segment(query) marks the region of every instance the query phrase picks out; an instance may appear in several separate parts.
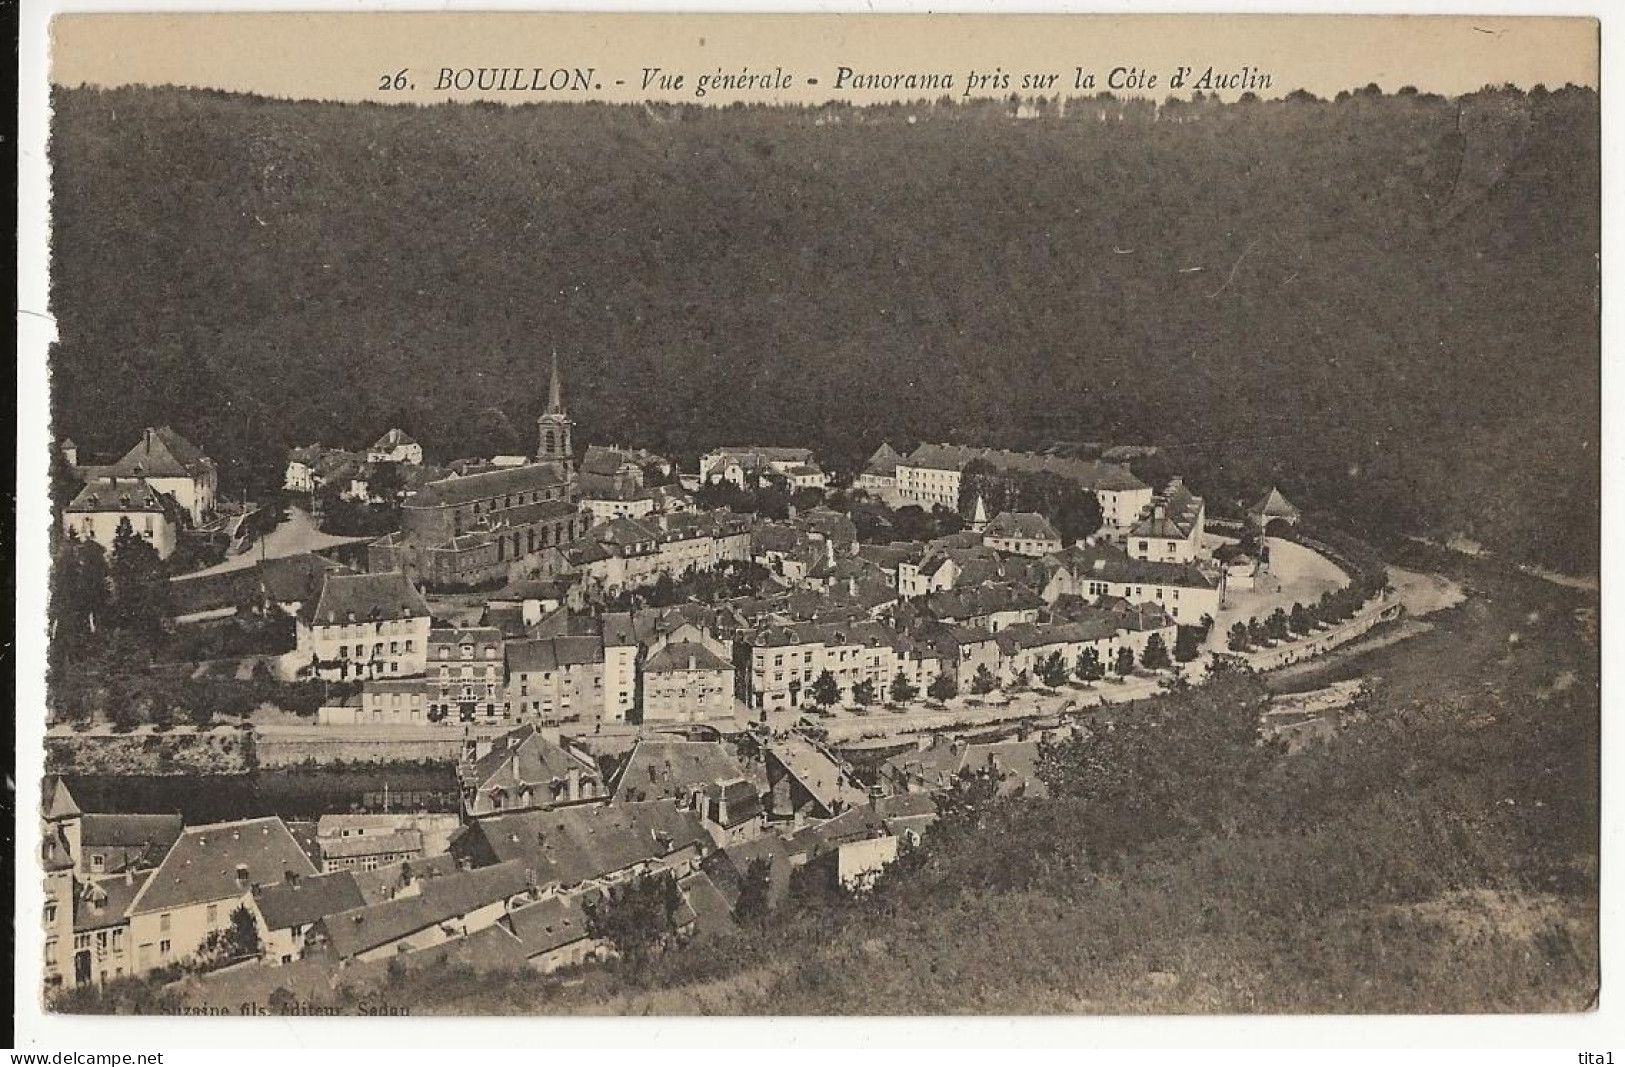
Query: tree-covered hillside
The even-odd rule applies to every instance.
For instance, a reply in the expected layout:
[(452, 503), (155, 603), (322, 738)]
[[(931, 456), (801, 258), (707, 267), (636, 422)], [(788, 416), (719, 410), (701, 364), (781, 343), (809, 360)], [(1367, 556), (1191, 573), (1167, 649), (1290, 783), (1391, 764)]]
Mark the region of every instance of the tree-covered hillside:
[(171, 421), (226, 464), (227, 486), (271, 478), (279, 460), (266, 445), (361, 445), (398, 423), (439, 458), (524, 448), (545, 396), (547, 352), (558, 348), (581, 441), (629, 441), (686, 457), (721, 441), (804, 444), (851, 465), (885, 439), (1032, 445), (1053, 439), (1159, 442), (1217, 509), (1275, 480), (1305, 507), (1336, 510), (1374, 532), (1462, 533), (1538, 562), (1591, 571), (1597, 554), (1599, 151), (1596, 95), (1588, 91), (1486, 92), (1455, 101), (1412, 93), (1231, 104), (1074, 101), (1063, 116), (1018, 122), (998, 107), (846, 111), (454, 105), (423, 108), (288, 102), (176, 89), (75, 90), (55, 95), (53, 301), (62, 340), (54, 362), (56, 427), (91, 452), (121, 450), (142, 425)]

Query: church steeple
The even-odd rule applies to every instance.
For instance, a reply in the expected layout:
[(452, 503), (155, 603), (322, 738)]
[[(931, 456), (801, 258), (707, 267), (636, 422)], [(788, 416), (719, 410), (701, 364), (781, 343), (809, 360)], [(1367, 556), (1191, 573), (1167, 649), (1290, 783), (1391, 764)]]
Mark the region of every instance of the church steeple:
[(552, 352), (551, 372), (548, 403), (545, 414), (554, 415), (566, 415), (562, 397), (562, 388), (556, 348)]
[(972, 532), (981, 533), (989, 523), (986, 506), (982, 496), (978, 493), (975, 500), (973, 514), (969, 527)]
[(548, 400), (546, 410), (537, 418), (538, 432), (537, 461), (560, 463), (567, 473), (573, 471), (573, 423), (565, 408), (556, 348), (552, 355)]

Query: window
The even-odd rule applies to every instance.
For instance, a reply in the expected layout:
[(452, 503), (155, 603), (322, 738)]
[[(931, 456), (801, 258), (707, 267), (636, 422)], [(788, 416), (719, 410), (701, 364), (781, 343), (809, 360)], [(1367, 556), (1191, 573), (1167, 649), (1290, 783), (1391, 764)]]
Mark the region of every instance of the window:
[(111, 944), (112, 950), (115, 954), (124, 952), (123, 940), (125, 931), (121, 928), (115, 928), (112, 932), (112, 940)]
[(391, 641), (389, 644), (389, 650), (391, 655), (395, 655), (399, 654), (399, 641)]
[(159, 951), (161, 956), (166, 957), (170, 955), (172, 950), (171, 941), (167, 939), (164, 939), (159, 942)]
[(211, 904), (206, 907), (206, 924), (212, 928), (218, 923), (218, 905)]
[(105, 857), (99, 853), (91, 855), (91, 866), (94, 871), (102, 871), (105, 867)]
[(169, 932), (171, 928), (171, 919), (172, 917), (170, 913), (163, 913), (160, 917), (160, 932)]
[(339, 645), (337, 652), (338, 658), (342, 659), (347, 658), (348, 650), (348, 645)]
[(414, 653), (414, 640), (409, 639), (404, 642), (404, 651), (408, 654)]
[(46, 903), (44, 910), (44, 921), (46, 925), (51, 925), (56, 922), (57, 912), (57, 907), (54, 901), (50, 901)]

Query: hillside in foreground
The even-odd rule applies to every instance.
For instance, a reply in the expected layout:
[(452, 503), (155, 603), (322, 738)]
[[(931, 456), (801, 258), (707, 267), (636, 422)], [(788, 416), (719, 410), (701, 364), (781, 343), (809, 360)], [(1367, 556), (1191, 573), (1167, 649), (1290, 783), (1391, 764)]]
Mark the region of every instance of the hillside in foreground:
[(607, 1011), (649, 1013), (1441, 1013), (1578, 1011), (1592, 1003), (1599, 981), (1598, 845), (1599, 717), (1595, 598), (1477, 567), (1461, 572), (1477, 595), (1433, 620), (1436, 630), (1363, 659), (1372, 692), (1364, 721), (1351, 723), (1324, 747), (1283, 756), (1253, 746), (1249, 679), (1203, 687), (1151, 711), (1161, 724), (1120, 721), (1100, 765), (1074, 764), (1052, 786), (1057, 796), (980, 813), (977, 825), (949, 825), (867, 902), (812, 901), (738, 937), (670, 956), (650, 975), (601, 977), (578, 989), (471, 978), (466, 986), (424, 973), (430, 1011)]
[(1501, 551), (1565, 570), (1594, 572), (1599, 548), (1598, 103), (1590, 91), (1487, 92), (1455, 100), (1415, 94), (1232, 104), (1088, 101), (1042, 121), (1012, 121), (998, 107), (881, 110), (819, 125), (812, 110), (447, 105), (425, 108), (289, 102), (176, 89), (58, 90), (52, 147), (55, 425), (90, 453), (120, 451), (141, 426), (172, 421), (224, 463), (228, 490), (274, 484), (284, 446), (365, 444), (390, 425), (404, 425), (440, 458), (523, 449), (542, 401), (546, 353), (559, 349), (582, 441), (631, 441), (688, 458), (718, 442), (801, 443), (850, 466), (880, 443), (947, 439), (1021, 446), (1057, 439), (1159, 442), (1220, 511), (1268, 481), (1373, 533), (1465, 534)]

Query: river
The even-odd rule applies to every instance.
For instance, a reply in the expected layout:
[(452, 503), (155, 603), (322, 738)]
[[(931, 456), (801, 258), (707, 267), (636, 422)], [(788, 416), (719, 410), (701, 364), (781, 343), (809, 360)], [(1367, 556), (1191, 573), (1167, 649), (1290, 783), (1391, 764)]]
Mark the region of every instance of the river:
[(83, 811), (114, 813), (180, 813), (187, 825), (271, 815), (300, 820), (356, 810), (384, 811), (386, 792), (389, 810), (458, 811), (458, 790), (455, 768), (449, 766), (382, 769), (274, 769), (234, 775), (64, 775), (65, 780)]

